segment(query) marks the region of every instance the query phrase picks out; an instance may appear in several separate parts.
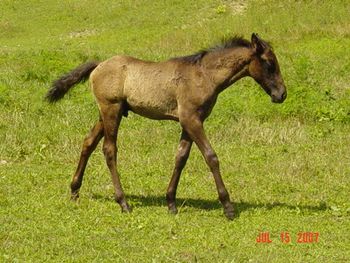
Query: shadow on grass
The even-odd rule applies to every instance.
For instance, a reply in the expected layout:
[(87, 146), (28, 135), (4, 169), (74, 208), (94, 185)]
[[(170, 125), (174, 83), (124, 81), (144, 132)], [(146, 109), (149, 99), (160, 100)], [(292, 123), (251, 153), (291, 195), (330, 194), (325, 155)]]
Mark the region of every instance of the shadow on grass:
[[(293, 205), (279, 202), (267, 203), (251, 203), (242, 201), (238, 202), (233, 201), (234, 207), (236, 213), (236, 217), (239, 217), (240, 213), (250, 210), (261, 209), (271, 210), (277, 208), (285, 208), (291, 210), (295, 210), (301, 212), (313, 212), (324, 211), (330, 209), (325, 202), (320, 202), (319, 205)], [(208, 210), (213, 210), (222, 209), (221, 203), (217, 200), (213, 200), (186, 198), (176, 198), (177, 207), (189, 207), (197, 209)], [(133, 195), (127, 195), (127, 199), (131, 206), (150, 207), (166, 207), (166, 201), (165, 196), (147, 195), (149, 196)], [(104, 196), (97, 194), (93, 194), (92, 199), (104, 202), (114, 202), (113, 197)]]

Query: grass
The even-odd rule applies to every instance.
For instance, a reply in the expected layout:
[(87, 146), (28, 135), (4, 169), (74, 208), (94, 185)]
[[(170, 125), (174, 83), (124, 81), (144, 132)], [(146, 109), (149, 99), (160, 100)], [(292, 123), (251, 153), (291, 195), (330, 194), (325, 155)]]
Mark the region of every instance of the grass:
[[(350, 258), (350, 204), (348, 196), (350, 191), (350, 88), (349, 84), (350, 6), (346, 1), (238, 1), (119, 1), (12, 1), (3, 0), (1, 4), (0, 33), (0, 261), (5, 262), (151, 262), (280, 262), (284, 261), (299, 262), (348, 262)], [(49, 105), (42, 100), (52, 80), (88, 59), (105, 59), (120, 53), (157, 61), (176, 56), (189, 54), (213, 44), (226, 35), (241, 34), (248, 38), (252, 32), (258, 32), (262, 37), (271, 41), (277, 54), (288, 90), (288, 99), (281, 105), (274, 105), (252, 80), (244, 79), (223, 93), (206, 124), (207, 133), (220, 159), (224, 180), (233, 200), (237, 216), (231, 223), (224, 218), (212, 178), (198, 150), (194, 147), (180, 182), (178, 197), (179, 215), (168, 215), (164, 196), (173, 166), (180, 130), (177, 123), (151, 121), (132, 114), (123, 119), (120, 131), (118, 157), (123, 186), (134, 211), (130, 214), (122, 214), (114, 202), (111, 181), (100, 148), (91, 156), (78, 204), (69, 201), (69, 184), (79, 156), (82, 139), (97, 119), (98, 111), (87, 85), (80, 85), (57, 105)], [(319, 232), (319, 241), (315, 243), (297, 243), (298, 233)], [(257, 244), (256, 238), (260, 232), (269, 232), (273, 243)], [(280, 232), (288, 232), (293, 240), (287, 245), (280, 241)]]

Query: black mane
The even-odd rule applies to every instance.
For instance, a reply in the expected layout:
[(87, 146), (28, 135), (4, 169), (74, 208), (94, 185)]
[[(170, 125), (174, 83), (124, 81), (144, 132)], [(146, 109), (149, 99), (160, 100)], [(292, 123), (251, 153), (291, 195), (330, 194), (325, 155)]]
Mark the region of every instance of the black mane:
[(234, 36), (234, 37), (223, 39), (221, 43), (210, 48), (201, 50), (194, 54), (186, 56), (173, 58), (177, 60), (181, 61), (185, 63), (194, 64), (199, 63), (206, 54), (217, 51), (238, 47), (245, 47), (249, 48), (252, 44), (247, 40), (242, 37), (238, 36)]

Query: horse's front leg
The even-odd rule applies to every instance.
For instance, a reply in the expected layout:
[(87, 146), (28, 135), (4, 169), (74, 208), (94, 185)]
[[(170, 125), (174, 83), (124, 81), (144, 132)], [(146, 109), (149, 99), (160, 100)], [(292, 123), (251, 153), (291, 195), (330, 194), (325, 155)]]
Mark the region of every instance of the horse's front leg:
[(210, 169), (213, 175), (220, 200), (224, 208), (224, 212), (226, 217), (231, 220), (234, 216), (234, 211), (232, 203), (231, 205), (229, 194), (225, 186), (220, 173), (219, 164), (219, 160), (215, 152), (209, 142), (205, 134), (203, 126), (203, 121), (196, 115), (186, 117), (182, 121), (180, 120), (182, 126), (186, 130), (190, 137), (196, 144), (204, 157), (206, 162)]
[(175, 198), (176, 200), (176, 194), (177, 188), (181, 174), (182, 171), (186, 163), (189, 156), (193, 140), (188, 136), (187, 132), (183, 130), (181, 136), (179, 146), (177, 152), (175, 161), (175, 165), (172, 176), (171, 180), (168, 187), (166, 197), (168, 205), (169, 211), (171, 213), (176, 214), (177, 212), (176, 203)]

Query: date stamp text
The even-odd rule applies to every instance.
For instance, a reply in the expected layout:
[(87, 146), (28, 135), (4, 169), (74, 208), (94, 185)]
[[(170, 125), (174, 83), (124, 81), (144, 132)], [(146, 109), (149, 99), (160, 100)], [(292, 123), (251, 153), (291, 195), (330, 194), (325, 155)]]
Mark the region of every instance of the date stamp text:
[[(320, 238), (319, 232), (307, 232), (301, 231), (295, 234), (291, 234), (286, 231), (280, 232), (279, 239), (279, 242), (286, 244), (295, 242), (296, 243), (318, 243), (319, 241), (319, 236)], [(271, 243), (275, 240), (270, 236), (270, 232), (260, 232), (256, 238), (256, 243)]]

